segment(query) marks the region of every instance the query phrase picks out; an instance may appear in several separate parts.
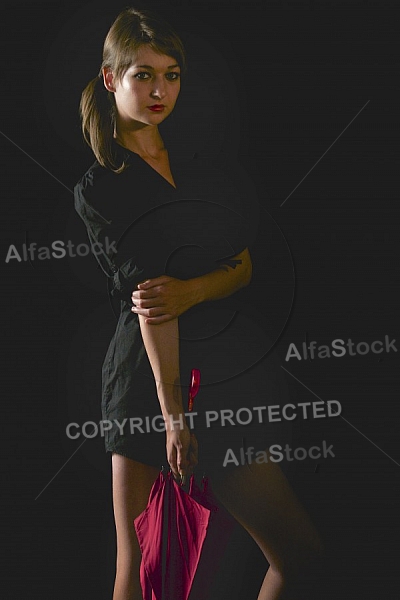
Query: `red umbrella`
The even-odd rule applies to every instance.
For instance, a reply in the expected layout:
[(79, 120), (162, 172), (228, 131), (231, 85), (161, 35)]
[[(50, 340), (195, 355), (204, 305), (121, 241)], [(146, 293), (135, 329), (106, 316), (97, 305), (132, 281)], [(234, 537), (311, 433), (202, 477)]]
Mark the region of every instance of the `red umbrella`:
[[(145, 511), (134, 520), (134, 524), (142, 555), (140, 570), (140, 578), (144, 600), (188, 600), (200, 559), (202, 556), (202, 572), (206, 572), (208, 582), (217, 567), (216, 554), (224, 548), (235, 521), (218, 504), (212, 494), (207, 478), (203, 477), (201, 488), (191, 475), (188, 493), (178, 484), (170, 471), (165, 477), (162, 471), (153, 485)], [(193, 400), (199, 388), (200, 378), (200, 371), (193, 369), (189, 397), (189, 410), (193, 409)], [(221, 525), (208, 533), (210, 522)], [(209, 552), (208, 548), (213, 550), (213, 560)], [(205, 544), (206, 536), (210, 544)]]
[(211, 511), (197, 502), (192, 495), (195, 484), (191, 477), (192, 491), (186, 492), (176, 483), (171, 472), (165, 478), (161, 472), (159, 477), (154, 484), (149, 499), (148, 505), (144, 512), (135, 519), (134, 523), (142, 554), (140, 574), (144, 600), (184, 600), (188, 598), (199, 561), (209, 522)]

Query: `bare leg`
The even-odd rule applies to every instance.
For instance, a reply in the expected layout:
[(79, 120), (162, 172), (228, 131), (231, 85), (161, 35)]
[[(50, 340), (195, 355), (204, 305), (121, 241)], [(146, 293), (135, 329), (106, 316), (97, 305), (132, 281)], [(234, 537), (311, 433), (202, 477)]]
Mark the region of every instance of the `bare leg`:
[(146, 507), (151, 488), (159, 473), (159, 469), (140, 463), (120, 455), (113, 453), (112, 460), (113, 502), (117, 541), (117, 552), (116, 575), (114, 587), (113, 600), (143, 600), (139, 576), (139, 570), (141, 559), (141, 554), (134, 527), (133, 521)]
[(287, 479), (277, 464), (271, 462), (261, 464), (253, 463), (248, 466), (239, 467), (230, 473), (224, 472), (222, 468), (215, 473), (211, 480), (213, 490), (218, 498), (237, 520), (251, 535), (262, 551), (270, 566), (267, 572), (258, 596), (258, 600), (290, 600), (295, 599), (296, 582), (322, 553), (322, 545), (318, 535), (308, 515), (297, 499)]

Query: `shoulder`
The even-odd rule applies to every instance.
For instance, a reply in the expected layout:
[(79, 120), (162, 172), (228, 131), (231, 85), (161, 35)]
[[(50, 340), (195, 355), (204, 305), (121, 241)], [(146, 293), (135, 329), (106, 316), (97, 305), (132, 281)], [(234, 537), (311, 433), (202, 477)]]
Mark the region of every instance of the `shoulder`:
[(96, 160), (82, 176), (74, 187), (74, 192), (75, 198), (85, 195), (89, 197), (93, 190), (97, 191), (101, 189), (103, 184), (106, 183), (112, 173), (109, 169), (102, 167), (97, 160)]
[(75, 209), (79, 215), (85, 222), (96, 220), (102, 220), (107, 221), (96, 210), (96, 198), (98, 195), (98, 190), (101, 189), (101, 182), (107, 178), (107, 170), (100, 165), (96, 160), (90, 168), (86, 171), (75, 185), (74, 188), (74, 203)]
[(75, 209), (82, 218), (97, 216), (101, 218), (102, 214), (104, 222), (110, 218), (112, 209), (112, 202), (109, 200), (114, 197), (116, 192), (120, 186), (124, 184), (126, 176), (125, 172), (118, 174), (111, 170), (104, 167), (96, 160), (81, 177), (74, 187), (74, 201)]
[[(118, 175), (112, 170), (102, 166), (97, 159), (94, 162), (81, 177), (74, 187), (74, 191), (79, 192), (83, 192), (90, 194), (92, 190), (100, 191), (104, 185), (108, 185), (108, 183), (112, 181), (114, 183)], [(121, 160), (121, 163), (124, 159), (126, 161), (128, 157), (114, 141), (113, 148), (116, 154), (116, 158)]]

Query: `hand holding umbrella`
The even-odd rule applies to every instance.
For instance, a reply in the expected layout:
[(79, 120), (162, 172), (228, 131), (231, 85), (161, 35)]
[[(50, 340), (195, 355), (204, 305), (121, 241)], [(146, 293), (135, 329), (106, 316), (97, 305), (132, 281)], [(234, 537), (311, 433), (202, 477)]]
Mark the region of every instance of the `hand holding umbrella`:
[[(200, 370), (195, 368), (191, 370), (191, 382), (189, 387), (188, 402), (188, 411), (192, 413), (193, 409), (194, 399), (197, 394), (199, 390), (200, 384)], [(189, 468), (192, 471), (198, 463), (198, 443), (194, 433), (191, 432), (190, 444), (188, 452)], [(184, 486), (186, 482), (186, 475), (181, 475), (181, 485)]]
[[(185, 421), (182, 423), (182, 414), (171, 414), (173, 425), (167, 423), (167, 458), (173, 475), (176, 482), (182, 486), (189, 480), (192, 473), (198, 462), (198, 445), (197, 440), (193, 432), (190, 431)], [(188, 407), (190, 413), (193, 409), (193, 401), (199, 390), (200, 382), (200, 369), (191, 369), (191, 380), (189, 388)]]

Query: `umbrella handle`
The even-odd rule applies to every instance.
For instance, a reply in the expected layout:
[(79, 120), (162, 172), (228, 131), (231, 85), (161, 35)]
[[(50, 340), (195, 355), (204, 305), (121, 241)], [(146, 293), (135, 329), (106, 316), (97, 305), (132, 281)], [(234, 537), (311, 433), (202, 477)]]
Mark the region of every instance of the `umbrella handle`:
[(200, 380), (201, 374), (199, 369), (193, 368), (191, 371), (191, 380), (189, 388), (188, 409), (189, 412), (192, 412), (193, 408), (194, 399), (198, 392), (200, 384)]

